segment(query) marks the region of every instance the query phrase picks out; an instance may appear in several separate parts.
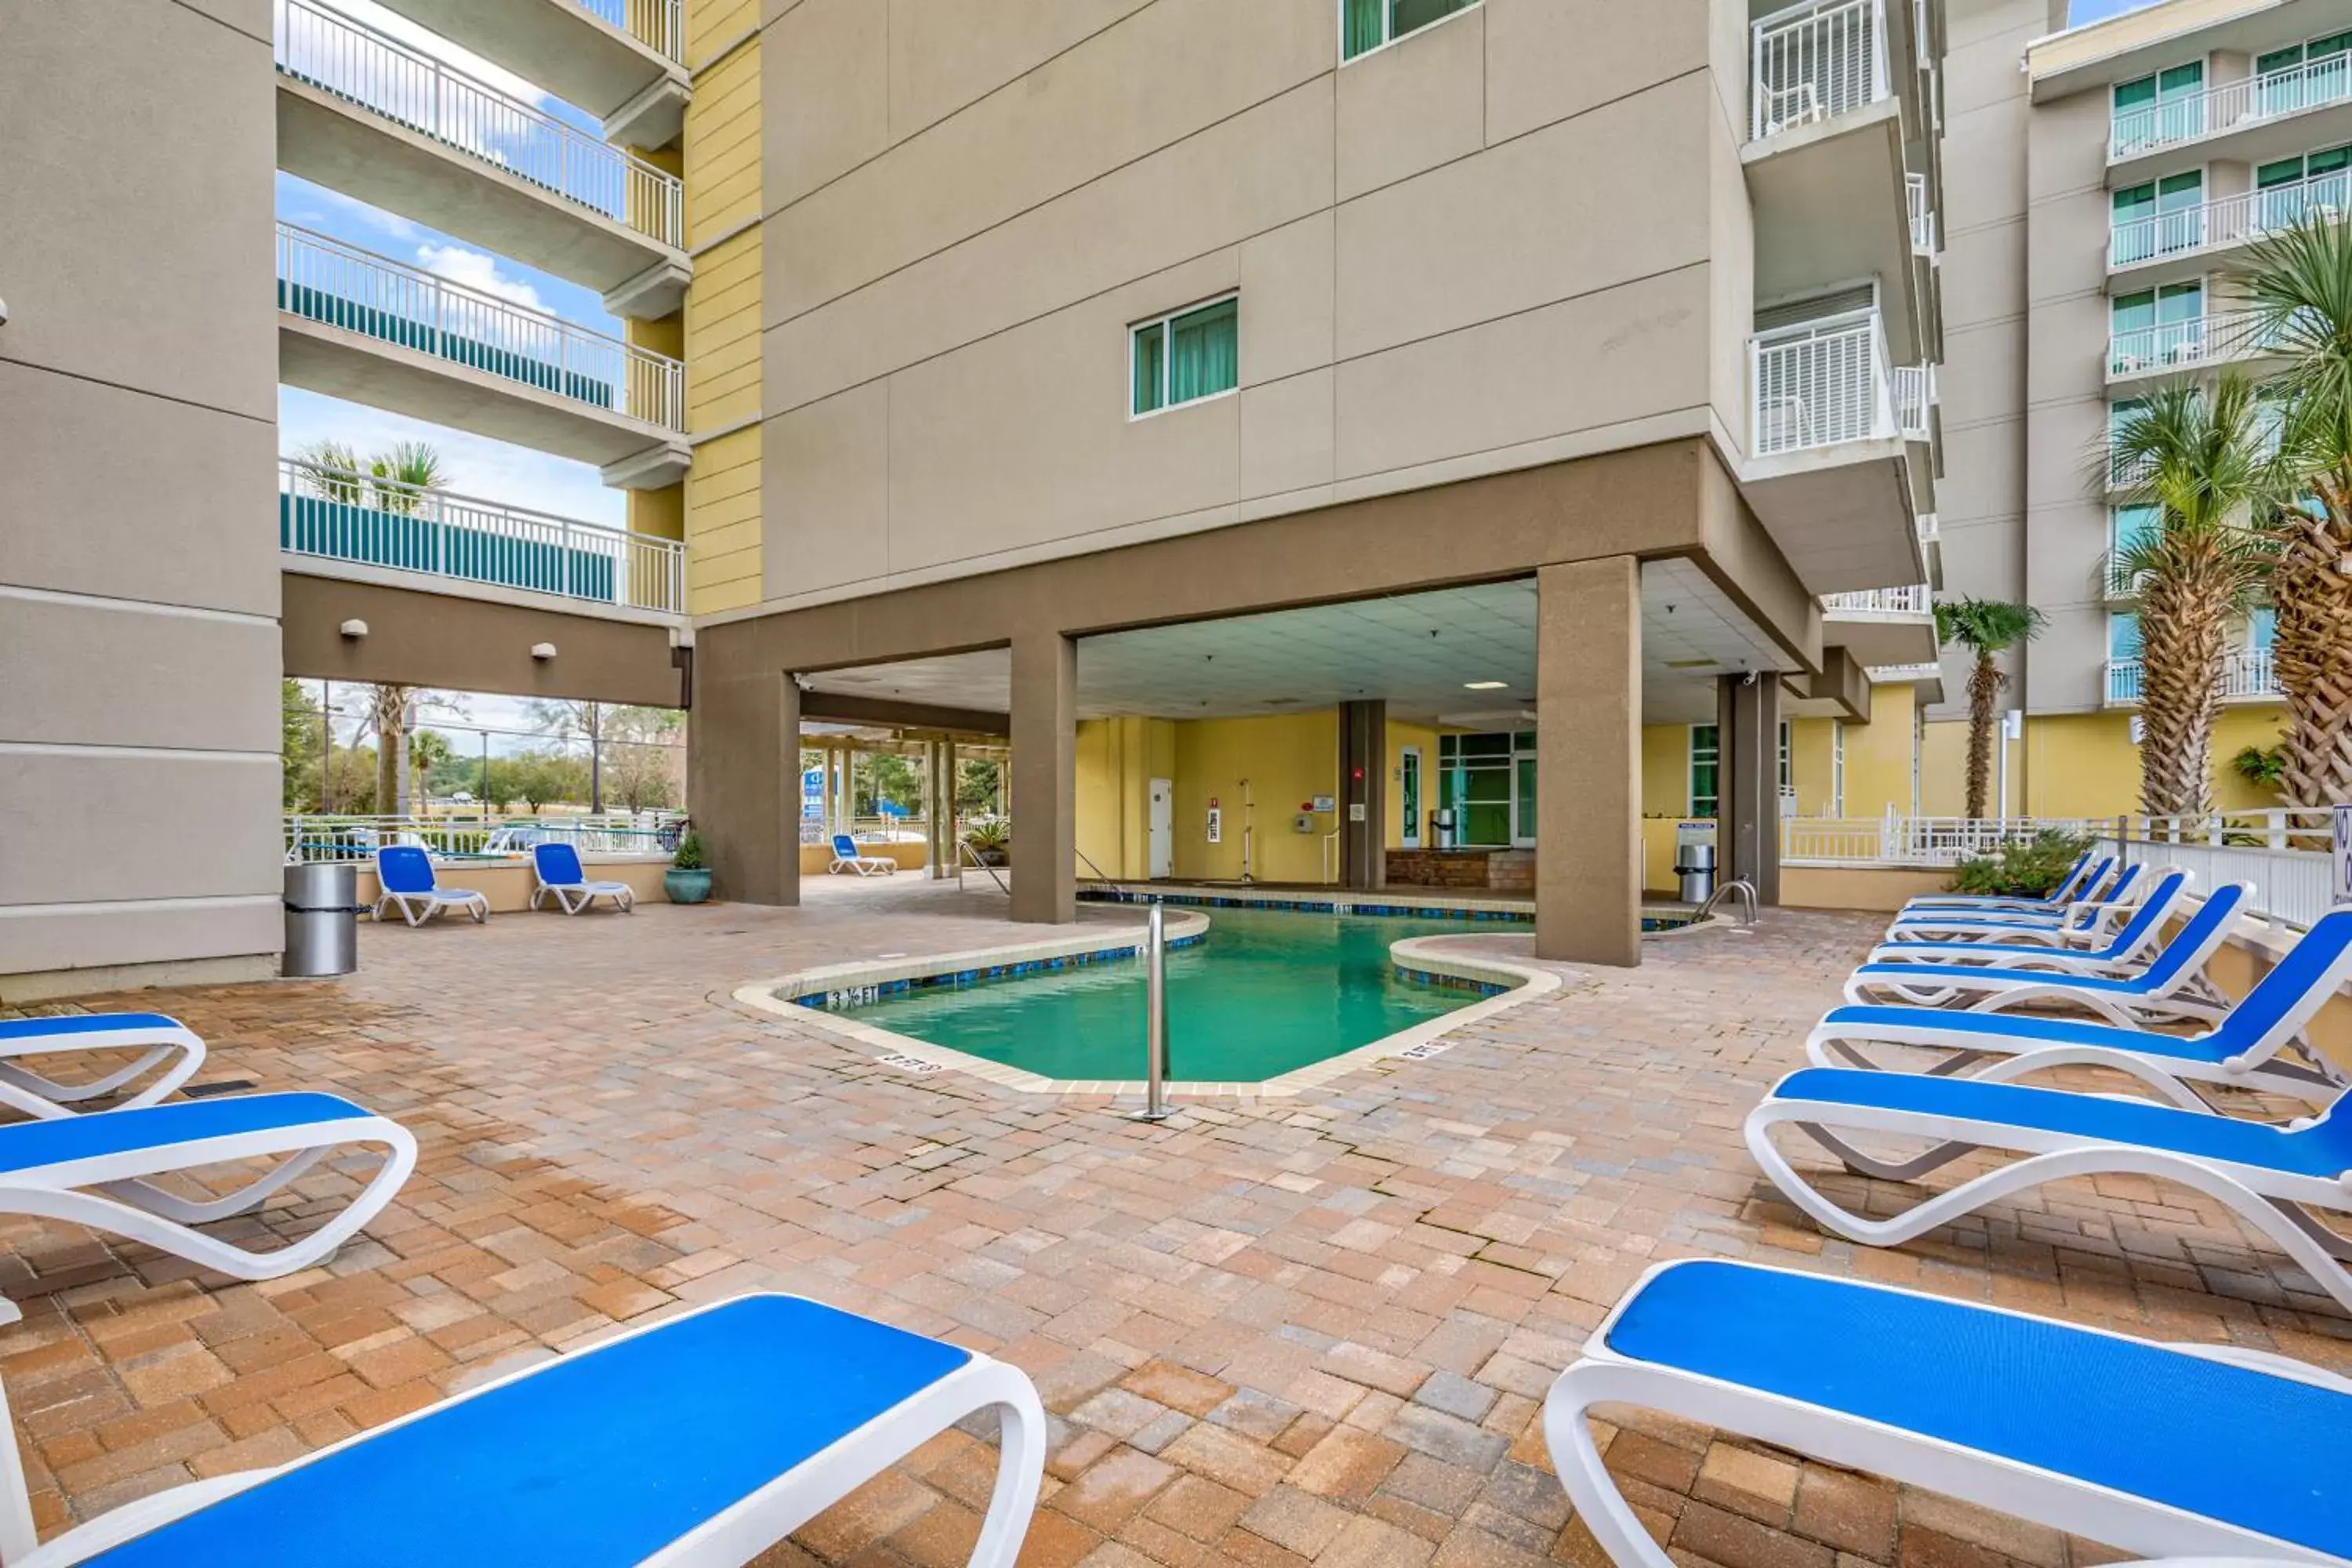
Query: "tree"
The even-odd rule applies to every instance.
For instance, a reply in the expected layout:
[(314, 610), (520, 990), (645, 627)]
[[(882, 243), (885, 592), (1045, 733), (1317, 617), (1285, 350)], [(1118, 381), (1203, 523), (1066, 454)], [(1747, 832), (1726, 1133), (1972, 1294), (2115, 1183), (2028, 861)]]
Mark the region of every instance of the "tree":
[(289, 810), (315, 810), (319, 808), (321, 776), (320, 747), (322, 741), (318, 713), (298, 679), (281, 679), (281, 727), (282, 805)]
[(1996, 700), (2009, 680), (1997, 660), (2000, 653), (2033, 638), (2046, 622), (2042, 613), (2031, 605), (1970, 598), (1937, 603), (1934, 616), (1939, 644), (1964, 646), (1975, 658), (1969, 681), (1969, 721), (1967, 814), (1970, 818), (1984, 818), (1990, 794)]
[(684, 714), (673, 710), (638, 706), (622, 706), (604, 710), (604, 723), (607, 738), (603, 771), (604, 788), (626, 810), (635, 813), (673, 805), (673, 763), (679, 747), (677, 737), (684, 725)]
[(2273, 520), (2278, 547), (2269, 583), (2277, 619), (2273, 659), (2287, 709), (2281, 789), (2286, 805), (2312, 808), (2352, 801), (2352, 219), (2318, 211), (2296, 226), (2274, 232), (2252, 246), (2238, 284), (2248, 299), (2254, 341), (2288, 362), (2273, 384), (2284, 396), (2281, 449), (2309, 501), (2280, 508)]
[(911, 813), (921, 802), (922, 784), (919, 772), (910, 759), (892, 752), (864, 752), (857, 755), (854, 788), (859, 805), (866, 809), (860, 814), (880, 815), (885, 803)]
[(446, 470), (437, 449), (425, 442), (404, 441), (371, 458), (367, 469), (374, 483), (375, 503), (381, 510), (406, 513), (417, 510), (422, 501), (421, 492), (438, 490), (447, 484)]
[(2138, 615), (2141, 648), (2142, 811), (2157, 816), (2205, 816), (2213, 809), (2212, 738), (2231, 623), (2252, 609), (2268, 580), (2274, 552), (2270, 536), (2249, 525), (2249, 519), (2271, 511), (2277, 464), (2252, 382), (2232, 372), (2210, 390), (2187, 383), (2158, 387), (2116, 427), (2105, 447), (2116, 471), (2140, 475), (2127, 499), (2156, 510), (2155, 526), (2123, 542), (2108, 563), (2110, 595), (2130, 604)]
[(995, 810), (1001, 796), (1001, 764), (993, 761), (966, 759), (959, 762), (955, 807), (961, 816), (972, 816)]
[(588, 747), (588, 781), (591, 811), (603, 811), (602, 773), (606, 710), (603, 704), (591, 700), (534, 701), (528, 706), (536, 728), (551, 736), (584, 739)]
[(398, 683), (379, 683), (371, 688), (369, 722), (377, 736), (375, 781), (373, 795), (378, 815), (402, 814), (406, 808), (400, 761), (403, 742), (407, 733), (409, 705), (415, 688)]
[(530, 749), (493, 763), (492, 787), (501, 803), (517, 799), (526, 802), (535, 816), (545, 805), (560, 802), (578, 802), (587, 792), (585, 760), (552, 749)]

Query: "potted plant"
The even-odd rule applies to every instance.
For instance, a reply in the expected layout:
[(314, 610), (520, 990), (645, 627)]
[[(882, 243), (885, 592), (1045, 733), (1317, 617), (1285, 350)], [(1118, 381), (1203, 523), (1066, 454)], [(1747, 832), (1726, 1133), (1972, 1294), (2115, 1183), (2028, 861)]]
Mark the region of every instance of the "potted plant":
[(1009, 858), (1010, 826), (1008, 819), (1001, 816), (983, 816), (973, 818), (968, 826), (965, 836), (967, 842), (982, 864), (991, 866), (1003, 866)]
[(679, 838), (671, 865), (664, 873), (665, 890), (671, 903), (698, 904), (710, 897), (712, 874), (708, 867), (705, 847), (698, 831), (689, 828)]

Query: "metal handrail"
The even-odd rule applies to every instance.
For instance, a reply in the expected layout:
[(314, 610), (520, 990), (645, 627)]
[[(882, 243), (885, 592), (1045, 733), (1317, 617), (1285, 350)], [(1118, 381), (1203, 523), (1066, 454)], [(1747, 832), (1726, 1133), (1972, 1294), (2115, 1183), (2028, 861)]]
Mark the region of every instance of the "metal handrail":
[(2111, 334), (2107, 369), (2110, 376), (2126, 375), (2147, 371), (2168, 371), (2229, 358), (2262, 353), (2271, 346), (2263, 338), (2260, 318), (2249, 311), (2208, 314)]
[(1746, 879), (1734, 879), (1717, 886), (1699, 908), (1695, 923), (1709, 919), (1719, 903), (1734, 893), (1738, 894), (1743, 912), (1736, 918), (1740, 926), (1753, 926), (1759, 918), (1759, 898), (1753, 884)]
[(2116, 114), (2112, 119), (2108, 159), (2112, 163), (2352, 98), (2352, 56), (2338, 54), (2277, 70), (2214, 85), (2201, 91), (2155, 101)]
[(1885, 47), (1885, 27), (1883, 0), (1813, 0), (1758, 19), (1751, 24), (1750, 140), (1759, 140), (1823, 121), (1887, 97), (1890, 89)]
[(277, 272), (279, 310), (287, 314), (443, 359), (680, 434), (684, 431), (683, 364), (675, 359), (444, 279), (323, 235), (281, 222), (277, 225)]
[(1915, 255), (1932, 256), (1937, 248), (1936, 216), (1929, 205), (1927, 179), (1924, 174), (1906, 173), (1906, 205), (1910, 234)]
[(2334, 216), (2352, 206), (2352, 173), (2339, 171), (2133, 219), (2111, 226), (2109, 265), (2111, 269), (2260, 238), (2265, 234), (2294, 226), (2313, 216)]
[(1836, 615), (1868, 615), (1885, 614), (1925, 615), (1932, 613), (1931, 590), (1924, 584), (1883, 588), (1824, 595), (1821, 601), (1826, 613)]
[(1081, 850), (1076, 849), (1074, 845), (1073, 851), (1076, 858), (1094, 872), (1096, 879), (1108, 883), (1117, 880), (1106, 873)]
[[(2250, 647), (2226, 652), (2218, 679), (2216, 695), (2221, 700), (2261, 700), (2282, 696), (2272, 648)], [(2106, 701), (2111, 705), (2131, 705), (2142, 700), (2144, 667), (2139, 658), (2111, 658), (2106, 664)]]
[(1009, 895), (1009, 887), (996, 873), (994, 868), (983, 860), (967, 839), (960, 838), (956, 840), (960, 851), (959, 881), (961, 881), (961, 859), (968, 858), (971, 866), (984, 871), (1002, 891)]
[(1755, 335), (1748, 342), (1753, 450), (1759, 457), (1864, 440), (1894, 438), (1899, 432), (1880, 313), (1871, 309), (1847, 312)]
[(353, 18), (302, 0), (275, 0), (275, 64), (282, 74), (370, 110), (675, 247), (683, 246), (683, 185), (678, 177)]
[(604, 527), (289, 458), (279, 458), (279, 546), (285, 553), (341, 561), (672, 614), (685, 613), (683, 542)]
[(684, 64), (683, 45), (682, 0), (576, 0), (581, 7), (677, 63)]

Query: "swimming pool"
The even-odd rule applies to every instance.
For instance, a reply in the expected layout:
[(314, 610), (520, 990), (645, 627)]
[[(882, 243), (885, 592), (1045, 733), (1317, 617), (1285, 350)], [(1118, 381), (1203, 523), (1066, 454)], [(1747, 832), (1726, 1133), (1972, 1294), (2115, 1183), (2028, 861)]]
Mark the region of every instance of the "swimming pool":
[[(1478, 1001), (1490, 987), (1431, 983), (1397, 974), (1390, 944), (1411, 937), (1531, 929), (1526, 921), (1356, 915), (1222, 907), (1213, 910), (1207, 941), (1168, 954), (1169, 1078), (1194, 1081), (1258, 1081), (1348, 1052)], [(929, 986), (890, 993), (841, 1010), (862, 1023), (1052, 1079), (1129, 1080), (1144, 1076), (1143, 965), (1130, 959), (956, 986)]]

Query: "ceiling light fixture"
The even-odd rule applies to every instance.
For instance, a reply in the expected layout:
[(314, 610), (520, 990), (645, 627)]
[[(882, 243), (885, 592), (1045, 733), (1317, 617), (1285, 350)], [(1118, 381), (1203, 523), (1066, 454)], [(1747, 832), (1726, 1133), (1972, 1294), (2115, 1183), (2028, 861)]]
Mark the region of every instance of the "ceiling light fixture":
[(1489, 690), (1505, 689), (1509, 685), (1507, 681), (1496, 679), (1464, 682), (1464, 689), (1475, 690)]

